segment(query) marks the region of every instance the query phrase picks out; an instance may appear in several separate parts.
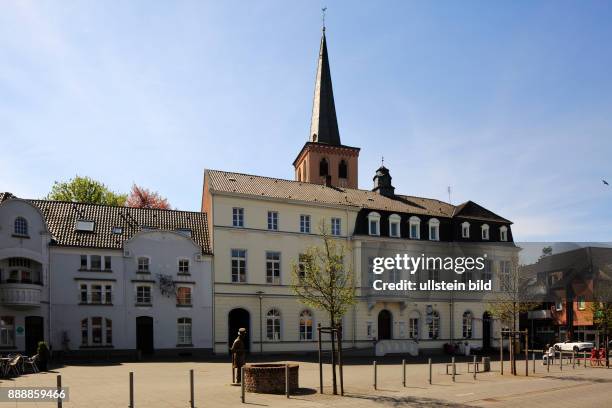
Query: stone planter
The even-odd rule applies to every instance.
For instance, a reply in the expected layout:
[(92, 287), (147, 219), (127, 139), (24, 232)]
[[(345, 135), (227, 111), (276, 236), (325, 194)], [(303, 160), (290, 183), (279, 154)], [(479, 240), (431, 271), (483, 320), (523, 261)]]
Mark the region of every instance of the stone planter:
[[(259, 364), (246, 364), (244, 367), (244, 376), (245, 388), (247, 392), (281, 394), (285, 394), (285, 376), (286, 364), (278, 363), (261, 363)], [(289, 364), (289, 389), (291, 393), (299, 388), (299, 364)]]

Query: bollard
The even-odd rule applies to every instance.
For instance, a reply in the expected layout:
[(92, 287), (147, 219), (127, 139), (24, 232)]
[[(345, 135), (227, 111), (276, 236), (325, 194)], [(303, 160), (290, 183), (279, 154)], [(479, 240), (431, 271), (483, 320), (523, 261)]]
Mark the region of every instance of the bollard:
[(536, 358), (535, 351), (533, 351), (532, 354), (533, 366), (533, 368), (532, 371), (534, 375), (536, 371)]
[(573, 351), (572, 354), (572, 368), (575, 369), (575, 351)]
[(452, 381), (455, 382), (456, 369), (455, 364), (455, 357), (452, 357)]
[(377, 390), (377, 366), (376, 361), (373, 361), (374, 377), (374, 390)]
[(194, 371), (192, 368), (190, 371), (190, 408), (195, 408), (194, 393)]
[(241, 372), (241, 402), (244, 403), (245, 403), (245, 390), (244, 371), (244, 366), (243, 366), (240, 368)]
[(432, 362), (431, 358), (428, 359), (429, 373), (429, 383), (431, 386), (432, 382)]
[(476, 356), (473, 356), (473, 379), (476, 380), (477, 365), (476, 360)]
[(550, 366), (551, 364), (550, 355), (548, 355), (546, 360), (547, 362), (547, 372), (550, 372)]
[[(61, 375), (57, 375), (57, 386), (58, 394), (60, 394), (62, 386)], [(62, 400), (61, 395), (58, 395), (57, 405), (58, 408), (62, 408), (62, 404), (63, 404)]]
[(289, 380), (289, 364), (286, 364), (285, 369), (285, 390), (286, 398), (289, 398), (290, 393)]
[(585, 350), (584, 355), (584, 368), (588, 367), (587, 366), (587, 354)]
[(129, 408), (134, 408), (134, 393), (133, 376), (133, 372), (129, 372)]
[(402, 383), (404, 388), (405, 386), (406, 388), (406, 363), (404, 358), (402, 361), (403, 380)]
[(561, 350), (560, 355), (560, 369), (562, 372), (563, 366), (563, 353)]

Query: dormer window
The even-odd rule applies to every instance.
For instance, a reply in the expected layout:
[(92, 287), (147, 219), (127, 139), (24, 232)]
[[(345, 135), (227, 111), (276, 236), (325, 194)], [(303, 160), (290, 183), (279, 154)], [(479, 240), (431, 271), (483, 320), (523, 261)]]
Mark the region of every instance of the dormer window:
[(76, 231), (85, 232), (93, 232), (95, 224), (94, 221), (88, 220), (77, 220), (75, 224), (75, 229)]
[(462, 238), (469, 238), (470, 236), (470, 226), (469, 222), (465, 222), (461, 224), (461, 234)]
[(180, 228), (176, 230), (176, 232), (186, 237), (191, 238), (192, 236), (192, 230), (190, 229), (184, 228)]
[(412, 216), (409, 220), (409, 235), (410, 239), (420, 239), (420, 218), (416, 216)]
[(376, 212), (372, 212), (368, 214), (369, 235), (373, 235), (377, 236), (380, 235), (380, 216), (381, 215)]
[(500, 241), (508, 241), (508, 228), (505, 226), (501, 226), (499, 232), (500, 230)]
[(17, 217), (14, 222), (14, 235), (23, 236), (28, 236), (28, 223), (26, 219), (22, 217)]
[(389, 236), (398, 238), (401, 234), (400, 228), (401, 222), (401, 218), (398, 214), (393, 214), (389, 216)]
[(429, 240), (435, 241), (439, 241), (439, 232), (440, 224), (439, 220), (435, 218), (431, 218), (428, 223), (429, 225)]
[(481, 236), (482, 240), (489, 240), (489, 227), (487, 224), (483, 224), (481, 227)]
[(123, 228), (121, 227), (117, 227), (117, 226), (112, 228), (112, 233), (118, 235), (123, 233)]

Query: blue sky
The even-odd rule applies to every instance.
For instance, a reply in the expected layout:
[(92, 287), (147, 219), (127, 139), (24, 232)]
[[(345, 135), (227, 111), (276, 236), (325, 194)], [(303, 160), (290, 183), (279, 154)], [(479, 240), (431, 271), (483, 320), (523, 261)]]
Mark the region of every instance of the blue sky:
[(199, 210), (204, 167), (286, 178), (293, 178), (292, 162), (308, 136), (316, 62), (320, 36), (320, 7), (327, 5), (328, 46), (342, 143), (362, 148), (360, 159), (360, 188), (371, 188), (371, 178), (383, 155), (398, 193), (447, 199), (447, 186), (452, 185), (454, 204), (471, 199), (514, 221), (516, 240), (611, 241), (612, 188), (603, 186), (601, 178), (612, 179), (612, 24), (612, 3), (576, 1), (423, 1), (371, 2), (313, 1), (170, 2), (154, 1), (65, 1), (2, 1), (0, 13), (0, 188), (24, 197), (43, 197), (55, 180), (67, 180), (77, 174), (99, 179), (115, 191), (127, 191), (134, 182), (159, 191), (178, 209)]

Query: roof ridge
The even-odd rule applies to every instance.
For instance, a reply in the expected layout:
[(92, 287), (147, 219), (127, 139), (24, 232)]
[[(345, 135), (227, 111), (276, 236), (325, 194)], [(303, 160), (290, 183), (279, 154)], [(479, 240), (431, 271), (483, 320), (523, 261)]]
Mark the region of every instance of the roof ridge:
[(196, 211), (173, 209), (147, 208), (132, 207), (108, 204), (90, 203), (81, 202), (75, 201), (57, 200), (37, 199), (23, 199), (31, 202), (45, 202), (49, 203), (70, 204), (90, 206), (122, 209), (140, 211), (164, 211), (184, 213), (200, 214), (204, 213), (201, 211)]

